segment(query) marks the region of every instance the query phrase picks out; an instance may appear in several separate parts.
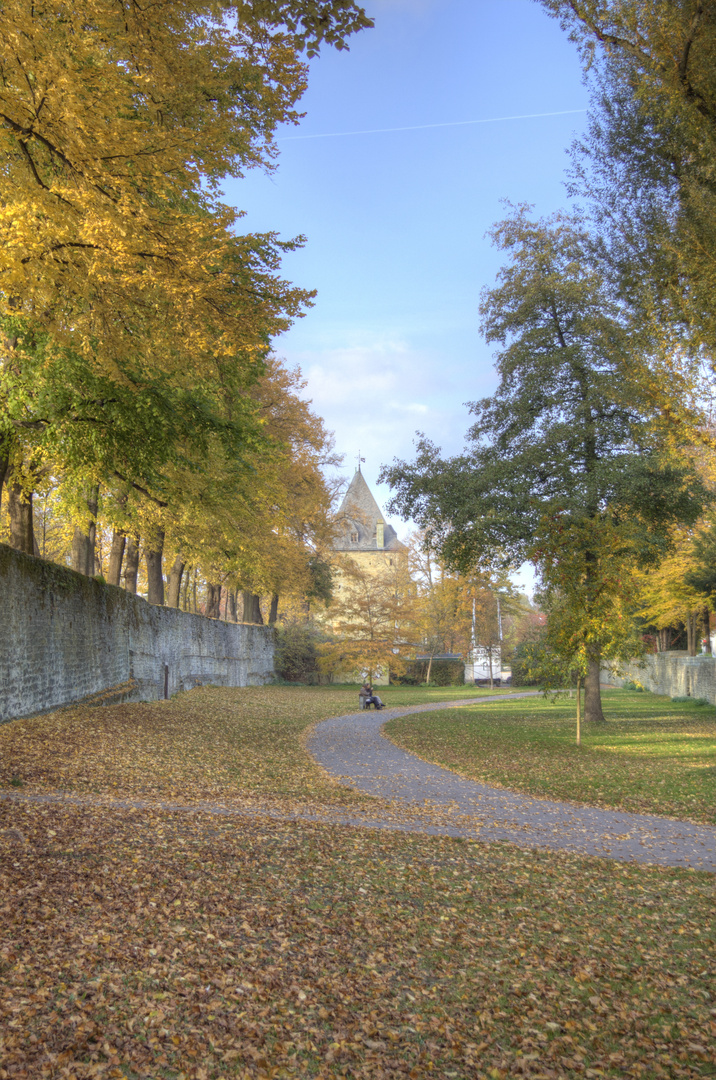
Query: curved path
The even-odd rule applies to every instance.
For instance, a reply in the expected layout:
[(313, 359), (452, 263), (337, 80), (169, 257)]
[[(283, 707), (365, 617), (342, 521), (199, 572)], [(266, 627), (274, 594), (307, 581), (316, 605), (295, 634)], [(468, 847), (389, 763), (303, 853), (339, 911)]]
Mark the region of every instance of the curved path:
[[(380, 731), (384, 723), (395, 716), (503, 700), (507, 695), (403, 708), (385, 709), (379, 713), (367, 710), (317, 723), (306, 744), (314, 759), (334, 777), (364, 793), (396, 801), (404, 810), (400, 821), (369, 823), (379, 827), (404, 829), (480, 839), (510, 841), (524, 848), (548, 848), (641, 863), (685, 867), (716, 872), (716, 828), (655, 816), (590, 808), (518, 794), (465, 779), (446, 769), (428, 763), (391, 743)], [(511, 700), (533, 694), (508, 695)]]

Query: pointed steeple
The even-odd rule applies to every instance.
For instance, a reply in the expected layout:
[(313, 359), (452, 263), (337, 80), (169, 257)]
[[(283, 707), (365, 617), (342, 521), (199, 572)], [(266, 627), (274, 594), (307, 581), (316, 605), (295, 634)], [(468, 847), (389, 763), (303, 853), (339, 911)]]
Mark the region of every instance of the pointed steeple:
[(340, 527), (340, 536), (334, 544), (335, 550), (352, 551), (398, 550), (403, 548), (392, 526), (386, 523), (381, 511), (365, 480), (361, 470), (357, 469), (351, 481), (337, 515), (336, 520)]
[(383, 520), (382, 513), (369, 488), (359, 467), (354, 474), (338, 513), (353, 516), (358, 512), (372, 521)]

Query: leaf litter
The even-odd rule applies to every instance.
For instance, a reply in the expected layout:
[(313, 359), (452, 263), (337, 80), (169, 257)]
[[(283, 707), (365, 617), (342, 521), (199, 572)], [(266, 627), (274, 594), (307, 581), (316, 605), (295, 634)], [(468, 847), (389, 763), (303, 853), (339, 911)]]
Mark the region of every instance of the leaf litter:
[[(507, 1077), (696, 1077), (716, 1075), (716, 989), (714, 977), (714, 877), (703, 873), (660, 869), (418, 834), (391, 833), (305, 822), (187, 812), (0, 800), (0, 1010), (0, 1078), (157, 1077), (187, 1080), (282, 1077), (450, 1077), (501, 1080)], [(100, 736), (112, 750), (111, 760), (64, 757), (62, 768), (41, 773), (43, 752), (27, 748), (22, 764), (38, 770), (32, 787), (47, 790), (51, 779), (69, 775), (82, 790), (166, 796), (181, 791), (187, 802), (209, 791), (233, 799), (217, 719), (209, 725), (209, 739), (219, 738), (218, 769), (191, 781), (182, 751), (175, 761), (167, 748), (180, 734), (168, 708), (163, 714), (174, 731), (163, 740), (147, 706), (118, 707), (137, 711), (120, 715), (115, 743), (108, 736), (113, 709), (100, 713)], [(304, 765), (304, 774), (277, 781), (299, 801), (343, 791)], [(252, 693), (215, 691), (201, 696), (238, 732)], [(148, 726), (162, 753), (135, 773), (130, 766), (130, 746), (149, 747)], [(45, 722), (60, 740), (57, 715), (21, 723), (23, 741), (42, 741)], [(276, 799), (268, 771), (295, 753), (287, 749), (262, 765), (267, 794)], [(298, 721), (293, 702), (294, 743), (309, 721), (305, 703)], [(184, 705), (187, 727), (201, 723), (201, 707)], [(18, 755), (7, 726), (0, 739)], [(70, 720), (74, 739), (81, 744), (81, 725)], [(254, 767), (259, 750), (247, 735)], [(324, 701), (313, 711), (339, 711)]]

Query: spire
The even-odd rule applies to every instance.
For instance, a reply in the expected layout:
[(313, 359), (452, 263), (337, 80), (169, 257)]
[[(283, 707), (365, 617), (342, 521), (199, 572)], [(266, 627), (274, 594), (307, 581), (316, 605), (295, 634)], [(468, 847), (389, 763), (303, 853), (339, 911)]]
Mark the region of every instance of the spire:
[(384, 520), (381, 511), (370, 490), (360, 470), (360, 461), (356, 472), (355, 472), (339, 510), (339, 516), (346, 516), (364, 521), (366, 525), (374, 526), (376, 522)]
[(402, 550), (403, 546), (398, 539), (393, 527), (386, 523), (380, 508), (374, 498), (360, 469), (360, 464), (366, 460), (357, 456), (357, 467), (335, 519), (341, 525), (340, 534), (334, 545), (334, 550), (353, 551)]

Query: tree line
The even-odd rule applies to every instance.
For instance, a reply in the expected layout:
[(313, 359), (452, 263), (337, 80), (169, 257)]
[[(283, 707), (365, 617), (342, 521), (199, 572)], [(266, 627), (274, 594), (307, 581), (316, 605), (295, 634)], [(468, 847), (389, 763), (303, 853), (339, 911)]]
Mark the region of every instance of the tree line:
[(222, 202), (221, 181), (275, 166), (277, 125), (299, 122), (298, 104), (307, 80), (307, 60), (323, 46), (346, 48), (349, 36), (372, 23), (353, 0), (161, 0), (150, 7), (93, 0), (73, 9), (56, 0), (40, 5), (14, 0), (0, 10), (0, 423), (0, 482), (7, 540), (20, 551), (38, 554), (38, 502), (55, 517), (58, 556), (84, 574), (96, 574), (99, 536), (103, 577), (136, 591), (140, 550), (149, 601), (178, 605), (188, 569), (200, 569), (207, 613), (216, 612), (222, 596), (243, 594), (243, 617), (259, 619), (258, 593), (277, 597), (326, 589), (322, 564), (332, 494), (322, 468), (333, 459), (330, 437), (303, 397), (300, 373), (287, 371), (271, 351), (271, 340), (311, 305), (313, 295), (282, 280), (280, 257), (304, 241), (240, 231), (240, 214)]
[(494, 396), (469, 405), (473, 416), (463, 455), (447, 458), (421, 434), (414, 461), (396, 461), (381, 472), (394, 491), (391, 509), (418, 522), (450, 566), (465, 572), (478, 565), (510, 569), (527, 560), (537, 568), (547, 627), (532, 655), (543, 685), (559, 687), (574, 674), (585, 684), (585, 720), (603, 721), (598, 677), (602, 661), (632, 658), (645, 648), (645, 631), (659, 647), (684, 622), (691, 650), (715, 592), (712, 458), (714, 431), (710, 411), (716, 338), (716, 133), (716, 3), (698, 0), (613, 0), (597, 5), (579, 0), (541, 0), (580, 49), (592, 92), (587, 134), (573, 145), (569, 184), (573, 206), (544, 220), (535, 218), (529, 206), (513, 206), (491, 235), (506, 258), (495, 285), (483, 291), (481, 306), (483, 336), (494, 345), (499, 384)]

